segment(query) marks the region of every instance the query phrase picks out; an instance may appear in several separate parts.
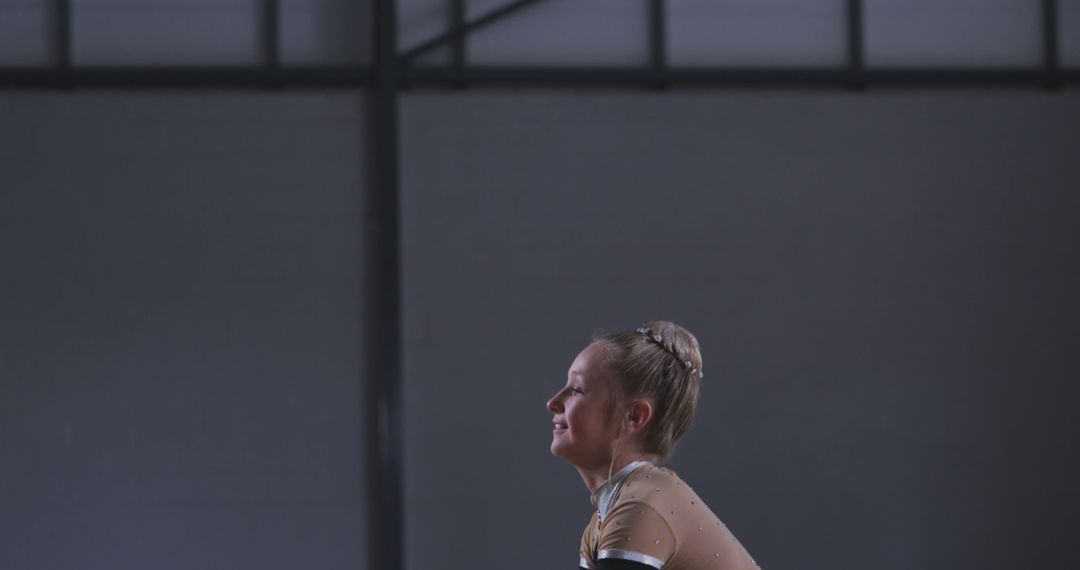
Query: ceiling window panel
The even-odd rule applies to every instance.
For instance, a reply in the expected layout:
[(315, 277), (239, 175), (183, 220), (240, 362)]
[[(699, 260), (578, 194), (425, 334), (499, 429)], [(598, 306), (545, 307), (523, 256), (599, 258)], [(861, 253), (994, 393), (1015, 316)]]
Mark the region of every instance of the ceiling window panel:
[(262, 62), (260, 0), (83, 0), (72, 3), (74, 63), (81, 65), (251, 65)]
[(367, 63), (371, 61), (373, 44), (372, 2), (368, 0), (280, 0), (281, 54), (283, 63), (302, 65), (342, 65)]
[(842, 0), (676, 0), (668, 3), (670, 62), (678, 66), (742, 66), (751, 67), (834, 66), (843, 64), (847, 59), (846, 18), (846, 2)]
[[(398, 42), (399, 50), (404, 53), (410, 49), (446, 32), (450, 26), (450, 0), (398, 0), (397, 10), (398, 24)], [(426, 53), (415, 59), (412, 63), (431, 64), (446, 64), (449, 60), (449, 49), (439, 48)]]
[[(467, 49), (469, 63), (479, 65), (640, 66), (648, 61), (648, 3), (644, 0), (544, 0), (470, 34)], [(468, 2), (467, 19), (474, 19), (507, 3), (507, 1), (474, 0)]]
[(869, 67), (933, 67), (938, 66), (1029, 67), (1041, 64), (1043, 39), (1041, 2), (1030, 0), (865, 0), (866, 43), (866, 60)]
[(0, 66), (36, 66), (49, 65), (56, 60), (54, 33), (55, 29), (53, 3), (47, 0), (12, 0), (0, 2)]

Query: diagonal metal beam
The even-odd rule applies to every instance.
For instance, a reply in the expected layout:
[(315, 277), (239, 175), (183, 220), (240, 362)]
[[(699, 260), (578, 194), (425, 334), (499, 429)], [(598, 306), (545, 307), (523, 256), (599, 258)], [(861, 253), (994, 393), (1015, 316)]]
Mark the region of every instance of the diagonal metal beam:
[(501, 7), (494, 9), (467, 23), (460, 27), (454, 26), (449, 30), (405, 51), (401, 56), (404, 61), (408, 62), (445, 44), (458, 38), (462, 38), (469, 33), (538, 3), (544, 0), (517, 0)]

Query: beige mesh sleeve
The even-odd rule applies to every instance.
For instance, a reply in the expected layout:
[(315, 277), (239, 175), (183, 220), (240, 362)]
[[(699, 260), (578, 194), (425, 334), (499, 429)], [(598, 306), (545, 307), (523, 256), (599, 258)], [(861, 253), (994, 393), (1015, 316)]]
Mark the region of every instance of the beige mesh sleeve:
[(629, 560), (642, 563), (659, 569), (670, 559), (677, 549), (676, 538), (667, 520), (649, 504), (641, 501), (626, 501), (618, 504), (607, 515), (601, 525), (597, 551), (597, 559), (614, 558)]
[(595, 512), (592, 518), (586, 527), (582, 535), (581, 543), (579, 549), (579, 568), (595, 569), (595, 548), (597, 543), (596, 528), (596, 517)]

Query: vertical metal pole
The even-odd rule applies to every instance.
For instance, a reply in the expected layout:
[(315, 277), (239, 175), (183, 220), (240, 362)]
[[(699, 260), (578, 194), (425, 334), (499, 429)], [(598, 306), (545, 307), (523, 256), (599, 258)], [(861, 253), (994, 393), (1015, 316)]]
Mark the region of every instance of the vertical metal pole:
[(463, 79), (466, 59), (466, 17), (465, 0), (450, 0), (450, 16), (452, 36), (451, 41), (451, 64), (454, 74), (458, 79), (457, 86), (462, 87), (466, 84)]
[(1061, 84), (1058, 75), (1060, 69), (1059, 56), (1058, 25), (1057, 4), (1056, 0), (1043, 0), (1042, 6), (1043, 24), (1043, 68), (1045, 76), (1044, 84), (1047, 89), (1054, 90), (1060, 88)]
[(280, 15), (279, 0), (264, 0), (262, 4), (262, 22), (263, 56), (265, 65), (270, 68), (277, 68), (280, 64)]
[(855, 89), (865, 89), (864, 70), (864, 28), (863, 5), (862, 0), (847, 0), (847, 33), (849, 85)]
[(59, 71), (58, 75), (61, 79), (61, 86), (67, 87), (69, 85), (72, 62), (72, 20), (70, 0), (55, 0), (55, 39), (55, 50), (56, 64)]
[(663, 88), (668, 86), (666, 81), (667, 63), (667, 37), (666, 14), (666, 0), (649, 0), (649, 14), (650, 70), (654, 80), (653, 84), (657, 87)]
[(381, 570), (404, 570), (403, 538), (402, 405), (401, 399), (402, 361), (401, 261), (399, 226), (399, 79), (395, 0), (374, 0), (375, 82), (366, 119), (369, 125), (370, 186), (364, 196), (365, 219), (363, 236), (365, 304), (362, 332), (364, 340), (365, 426), (367, 441), (369, 568)]
[(280, 69), (280, 23), (279, 0), (264, 0), (261, 5), (262, 40), (263, 62), (269, 77), (275, 77)]

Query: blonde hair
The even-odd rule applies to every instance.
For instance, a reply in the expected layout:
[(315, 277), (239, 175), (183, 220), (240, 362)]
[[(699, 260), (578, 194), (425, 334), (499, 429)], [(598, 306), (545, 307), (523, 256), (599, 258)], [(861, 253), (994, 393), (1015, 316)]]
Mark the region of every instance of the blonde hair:
[(617, 397), (620, 402), (635, 397), (648, 397), (653, 403), (653, 418), (647, 425), (642, 437), (643, 450), (657, 455), (662, 459), (669, 457), (679, 439), (685, 434), (692, 422), (700, 396), (700, 385), (702, 377), (702, 361), (699, 344), (695, 336), (686, 329), (670, 321), (653, 321), (636, 330), (616, 332), (597, 337), (594, 341), (606, 344), (607, 352), (606, 364), (615, 377)]

